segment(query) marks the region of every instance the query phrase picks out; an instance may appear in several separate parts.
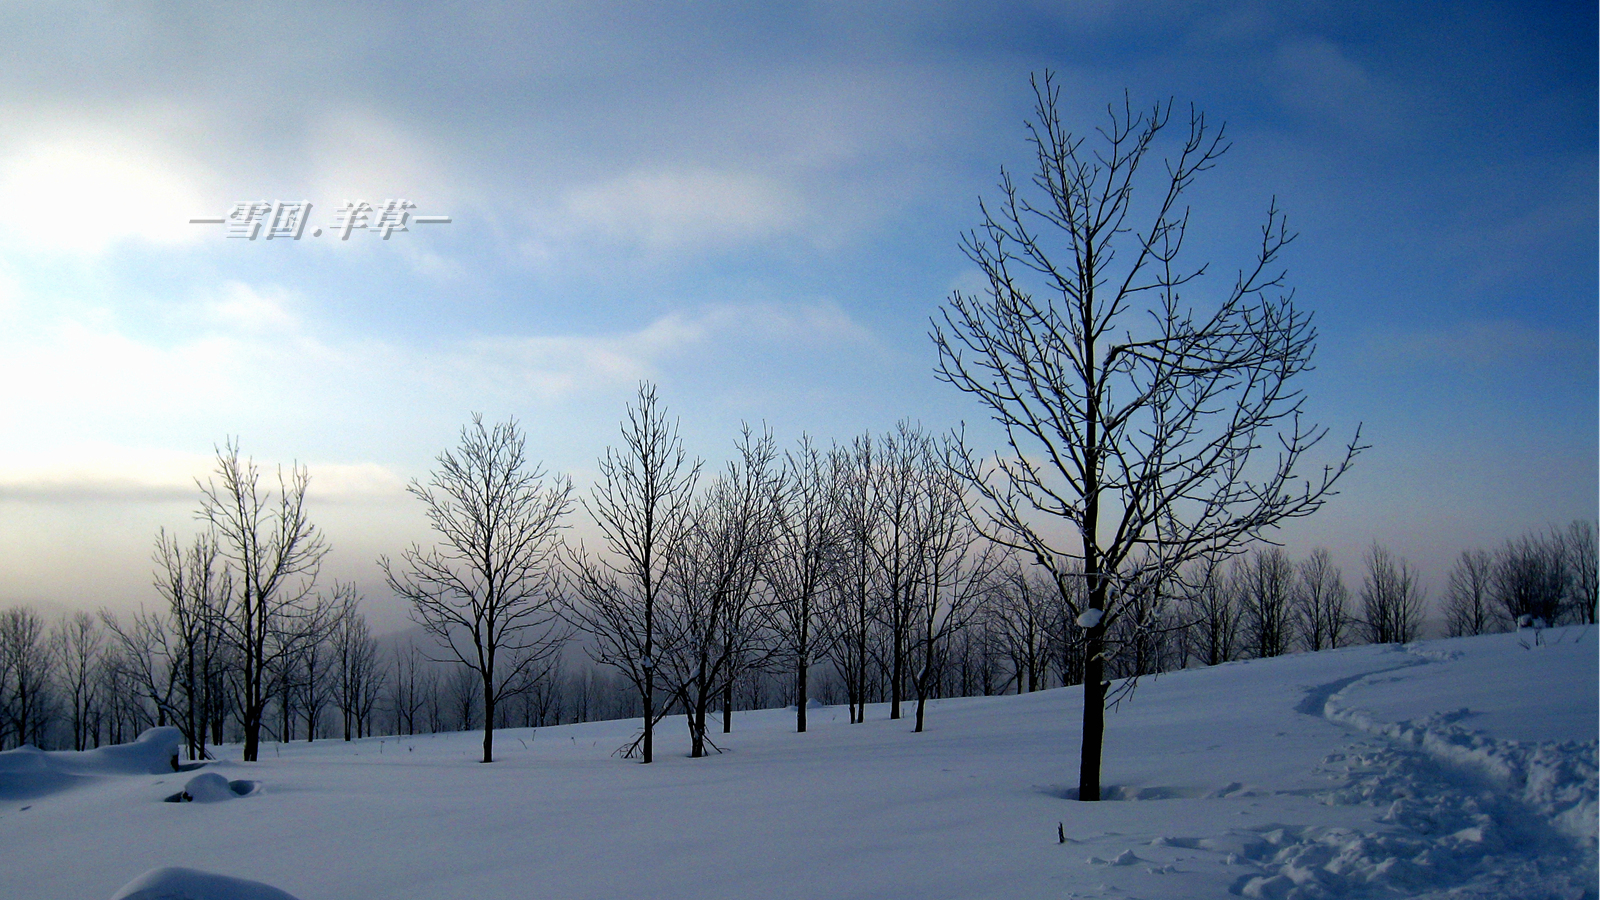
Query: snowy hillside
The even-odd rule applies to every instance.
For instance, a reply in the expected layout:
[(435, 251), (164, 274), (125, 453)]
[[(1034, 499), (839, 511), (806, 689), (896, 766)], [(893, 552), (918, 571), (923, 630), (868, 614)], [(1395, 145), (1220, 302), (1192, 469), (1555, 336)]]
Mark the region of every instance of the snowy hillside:
[[(865, 725), (848, 726), (844, 710), (816, 709), (811, 733), (797, 736), (785, 711), (737, 714), (723, 754), (691, 761), (680, 719), (658, 731), (658, 762), (648, 767), (612, 757), (637, 723), (619, 722), (502, 732), (495, 742), (502, 761), (480, 766), (477, 734), (266, 746), (257, 765), (224, 760), (197, 772), (146, 774), (158, 751), (99, 755), (16, 751), (0, 754), (0, 897), (89, 898), (169, 896), (283, 896), (230, 879), (263, 882), (298, 898), (902, 898), (1509, 897), (1596, 896), (1596, 632), (1590, 627), (1526, 634), (1347, 649), (1186, 671), (1148, 680), (1108, 720), (1105, 780), (1112, 800), (1090, 805), (1068, 799), (1076, 771), (1078, 689), (934, 704), (924, 735), (876, 706)], [(187, 787), (198, 802), (162, 802)]]

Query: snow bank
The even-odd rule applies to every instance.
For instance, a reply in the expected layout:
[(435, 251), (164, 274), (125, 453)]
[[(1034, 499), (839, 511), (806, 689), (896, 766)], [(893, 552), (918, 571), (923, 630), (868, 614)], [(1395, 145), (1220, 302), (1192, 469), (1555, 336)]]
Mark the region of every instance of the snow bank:
[(157, 727), (146, 730), (135, 742), (83, 751), (42, 751), (29, 744), (0, 754), (0, 799), (30, 799), (72, 787), (96, 776), (170, 773), (176, 770), (179, 746), (182, 742), (181, 732), (176, 727)]
[(257, 882), (180, 867), (160, 867), (149, 871), (131, 881), (114, 894), (111, 900), (297, 900), (293, 896), (277, 888)]

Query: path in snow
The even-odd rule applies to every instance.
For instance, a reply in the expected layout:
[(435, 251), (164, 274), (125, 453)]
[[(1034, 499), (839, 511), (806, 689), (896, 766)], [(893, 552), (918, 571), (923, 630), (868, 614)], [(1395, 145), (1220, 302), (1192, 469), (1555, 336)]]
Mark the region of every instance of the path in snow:
[(1596, 743), (1499, 740), (1456, 724), (1473, 714), (1466, 708), (1390, 723), (1346, 701), (1346, 692), (1406, 668), (1454, 661), (1461, 654), (1409, 645), (1405, 662), (1310, 688), (1296, 711), (1320, 717), (1368, 737), (1346, 752), (1327, 756), (1323, 770), (1340, 784), (1317, 795), (1325, 804), (1385, 807), (1377, 821), (1389, 827), (1374, 832), (1340, 827), (1276, 827), (1244, 845), (1242, 856), (1259, 864), (1262, 873), (1240, 876), (1231, 889), (1242, 896), (1292, 900), (1346, 896), (1575, 898), (1594, 897), (1596, 873)]

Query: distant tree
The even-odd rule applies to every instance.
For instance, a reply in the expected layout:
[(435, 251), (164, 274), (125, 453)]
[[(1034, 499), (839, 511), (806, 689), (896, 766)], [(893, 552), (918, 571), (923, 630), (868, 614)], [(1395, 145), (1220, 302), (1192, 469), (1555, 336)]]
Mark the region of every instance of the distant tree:
[[(1310, 366), (1317, 336), (1309, 314), (1294, 305), (1276, 261), (1292, 237), (1276, 207), (1269, 207), (1257, 254), (1207, 308), (1193, 306), (1206, 265), (1188, 265), (1180, 254), (1190, 219), (1184, 196), (1199, 174), (1211, 168), (1229, 146), (1197, 111), (1164, 168), (1143, 164), (1170, 121), (1171, 104), (1140, 113), (1112, 108), (1092, 152), (1062, 122), (1058, 91), (1048, 74), (1034, 81), (1036, 119), (1029, 127), (1038, 167), (1025, 188), (1002, 173), (998, 205), (981, 205), (982, 224), (964, 240), (964, 250), (985, 276), (982, 295), (953, 294), (932, 327), (940, 378), (978, 399), (1007, 433), (1006, 451), (994, 459), (966, 454), (960, 468), (986, 500), (985, 533), (1051, 570), (1065, 599), (1069, 579), (1085, 582), (1085, 695), (1078, 797), (1098, 801), (1107, 686), (1106, 637), (1130, 602), (1170, 581), (1185, 563), (1208, 554), (1232, 554), (1286, 519), (1310, 515), (1328, 498), (1360, 449), (1359, 434), (1335, 461), (1310, 478), (1297, 474), (1326, 431), (1302, 421), (1303, 392), (1295, 379)], [(1135, 203), (1137, 174), (1155, 171), (1153, 203)]]
[(1571, 574), (1561, 538), (1555, 534), (1530, 534), (1506, 543), (1497, 554), (1493, 576), (1493, 586), (1503, 620), (1508, 627), (1514, 627), (1524, 616), (1554, 626), (1562, 617), (1571, 582)]
[(1362, 607), (1361, 627), (1368, 642), (1376, 644), (1413, 641), (1418, 638), (1426, 596), (1419, 586), (1417, 576), (1406, 559), (1396, 559), (1386, 548), (1374, 543), (1365, 556), (1366, 576), (1360, 592)]
[[(107, 665), (113, 668), (113, 680), (119, 690), (132, 700), (123, 710), (135, 738), (144, 718), (154, 725), (175, 725), (180, 731), (193, 726), (188, 715), (188, 698), (185, 693), (182, 641), (178, 640), (168, 617), (142, 607), (125, 622), (105, 609), (99, 614), (109, 634), (113, 650), (108, 656)], [(191, 755), (199, 752), (199, 739), (191, 734), (185, 734)]]
[(221, 557), (232, 567), (234, 594), (221, 623), (223, 637), (235, 660), (239, 714), (244, 734), (243, 760), (257, 761), (264, 714), (274, 694), (273, 673), (282, 671), (303, 642), (319, 634), (329, 609), (313, 591), (320, 567), (328, 549), (320, 531), (309, 521), (304, 505), (310, 477), (305, 467), (293, 466), (286, 475), (280, 466), (277, 493), (262, 490), (259, 471), (252, 459), (241, 459), (237, 442), (230, 441), (217, 451), (216, 471), (201, 487), (202, 497), (198, 518), (209, 524)]
[(785, 454), (782, 496), (778, 505), (775, 545), (765, 574), (773, 595), (767, 618), (777, 643), (777, 655), (793, 672), (796, 703), (796, 732), (806, 732), (810, 668), (826, 649), (826, 635), (819, 620), (830, 566), (835, 563), (842, 529), (842, 510), (838, 495), (843, 458), (820, 450), (808, 437), (802, 437), (798, 448)]
[(645, 763), (653, 762), (653, 729), (659, 718), (655, 695), (657, 685), (656, 608), (659, 596), (682, 559), (682, 548), (702, 464), (685, 453), (675, 422), (669, 422), (652, 385), (642, 385), (622, 427), (623, 448), (609, 448), (599, 462), (599, 479), (584, 505), (599, 527), (610, 557), (593, 559), (581, 547), (568, 559), (579, 603), (568, 608), (575, 625), (593, 638), (592, 659), (620, 671), (637, 689), (642, 706), (643, 729), (635, 746)]
[(1294, 567), (1286, 553), (1279, 547), (1260, 548), (1252, 554), (1243, 571), (1245, 625), (1252, 652), (1259, 659), (1287, 653), (1292, 635), (1291, 629), (1292, 597), (1294, 586)]
[(52, 630), (50, 638), (52, 653), (56, 663), (61, 692), (69, 708), (73, 750), (84, 750), (89, 746), (93, 729), (92, 714), (99, 699), (98, 692), (101, 682), (102, 653), (106, 638), (97, 619), (86, 611), (78, 611), (69, 617), (64, 614)]
[(1213, 556), (1200, 559), (1191, 564), (1191, 573), (1185, 581), (1188, 587), (1184, 600), (1186, 616), (1191, 625), (1187, 631), (1188, 656), (1205, 665), (1217, 665), (1237, 658), (1241, 614), (1239, 597), (1243, 579), (1242, 564), (1229, 569), (1221, 558)]
[(470, 425), (462, 427), (459, 449), (442, 453), (428, 485), (413, 480), (407, 490), (423, 502), (440, 543), (426, 551), (416, 544), (402, 553), (398, 567), (386, 557), (380, 560), (391, 589), (411, 603), (411, 619), (431, 635), (447, 656), (477, 675), (483, 718), (482, 763), (492, 762), (495, 707), (526, 668), (559, 649), (566, 635), (559, 616), (560, 593), (559, 558), (562, 521), (572, 507), (571, 479), (547, 474), (527, 458), (525, 440), (514, 420), (486, 428), (481, 415), (474, 414)]
[(371, 637), (366, 617), (359, 611), (360, 598), (353, 584), (336, 585), (336, 601), (340, 607), (335, 617), (331, 640), (334, 667), (333, 702), (340, 713), (342, 735), (345, 742), (363, 736), (363, 726), (381, 688), (383, 670), (379, 667), (377, 641)]
[(16, 606), (0, 612), (0, 691), (0, 748), (4, 748), (8, 731), (12, 747), (27, 743), (42, 745), (48, 722), (49, 702), (50, 652), (43, 618), (31, 606)]
[(1307, 650), (1316, 651), (1341, 646), (1351, 623), (1351, 616), (1348, 606), (1348, 591), (1343, 582), (1341, 571), (1333, 565), (1328, 549), (1319, 547), (1313, 550), (1309, 557), (1299, 564), (1294, 596), (1301, 643)]
[(839, 540), (827, 577), (826, 601), (818, 619), (825, 636), (826, 654), (843, 681), (852, 724), (863, 723), (869, 688), (869, 670), (875, 649), (878, 598), (881, 594), (879, 570), (872, 549), (882, 512), (874, 489), (878, 460), (872, 435), (864, 434), (855, 438), (848, 447), (836, 447), (833, 452), (839, 504)]
[(992, 637), (1005, 657), (1010, 660), (1014, 686), (1017, 693), (1036, 691), (1044, 687), (1050, 659), (1051, 625), (1056, 612), (1056, 589), (1048, 573), (1025, 565), (1013, 556), (1007, 559), (986, 605)]
[(1564, 535), (1564, 549), (1571, 573), (1572, 607), (1573, 620), (1595, 625), (1600, 610), (1600, 581), (1597, 577), (1597, 565), (1600, 561), (1600, 551), (1597, 547), (1596, 527), (1594, 521), (1581, 519), (1572, 521)]
[(1494, 558), (1485, 550), (1468, 550), (1461, 553), (1451, 571), (1444, 607), (1447, 631), (1450, 636), (1478, 635), (1499, 629), (1500, 624), (1496, 615), (1492, 598), (1494, 569)]
[(669, 570), (657, 612), (660, 638), (656, 659), (663, 688), (684, 708), (691, 741), (691, 758), (706, 755), (707, 713), (713, 699), (724, 696), (724, 720), (731, 714), (731, 687), (743, 673), (752, 647), (752, 634), (745, 626), (756, 584), (767, 563), (775, 537), (780, 472), (776, 467), (776, 448), (770, 432), (755, 437), (747, 428), (738, 445), (740, 459), (713, 481), (694, 507), (677, 549), (683, 562)]
[(922, 467), (913, 511), (914, 551), (919, 558), (918, 577), (912, 586), (914, 630), (910, 636), (910, 652), (914, 659), (913, 685), (917, 697), (914, 732), (924, 731), (927, 702), (939, 682), (946, 663), (951, 639), (968, 626), (994, 591), (1003, 554), (994, 544), (984, 540), (971, 524), (968, 491), (955, 471), (930, 457), (930, 464)]
[(408, 642), (401, 646), (395, 646), (393, 653), (394, 676), (390, 681), (390, 708), (394, 716), (394, 734), (413, 735), (417, 733), (419, 718), (425, 703), (425, 675), (427, 660), (414, 644)]

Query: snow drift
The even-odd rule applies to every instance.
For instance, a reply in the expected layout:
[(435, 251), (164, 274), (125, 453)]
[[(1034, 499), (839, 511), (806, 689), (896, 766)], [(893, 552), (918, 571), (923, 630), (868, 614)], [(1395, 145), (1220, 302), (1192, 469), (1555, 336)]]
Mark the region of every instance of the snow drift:
[(178, 749), (183, 740), (180, 729), (165, 726), (147, 729), (133, 743), (101, 747), (84, 751), (42, 751), (29, 744), (0, 754), (0, 800), (19, 800), (39, 797), (82, 784), (101, 776), (172, 773), (177, 770)]
[(180, 867), (160, 867), (149, 871), (131, 881), (112, 896), (111, 900), (297, 900), (292, 895), (266, 884)]

